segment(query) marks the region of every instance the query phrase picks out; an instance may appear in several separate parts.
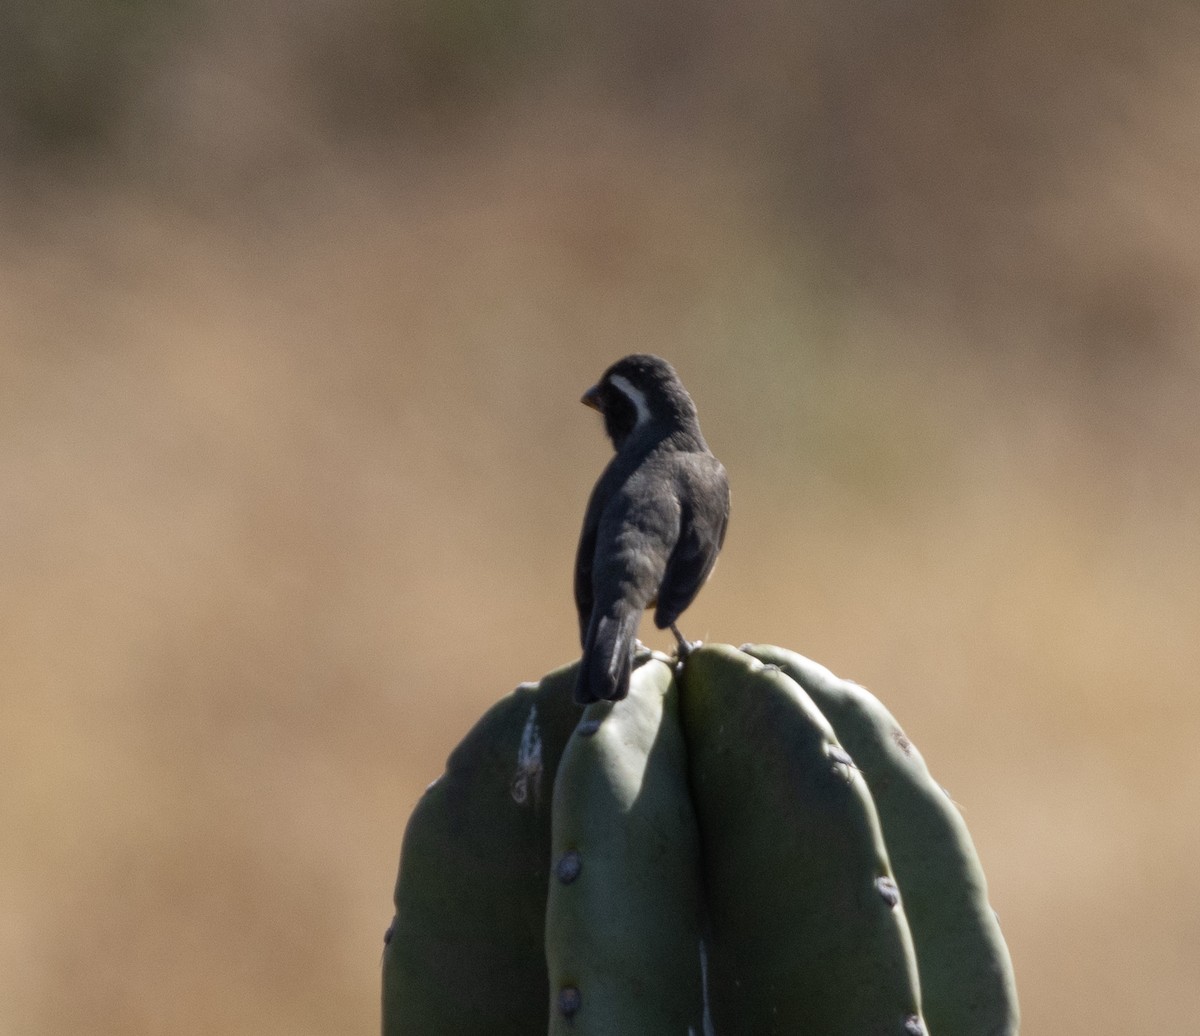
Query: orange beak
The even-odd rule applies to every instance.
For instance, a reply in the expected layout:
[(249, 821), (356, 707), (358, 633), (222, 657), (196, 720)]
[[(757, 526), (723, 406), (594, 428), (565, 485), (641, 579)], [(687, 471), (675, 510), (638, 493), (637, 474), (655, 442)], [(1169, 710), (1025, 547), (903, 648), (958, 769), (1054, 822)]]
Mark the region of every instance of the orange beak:
[(581, 398), (581, 403), (603, 414), (603, 409), (601, 401), (601, 394), (599, 385), (596, 385), (587, 390)]

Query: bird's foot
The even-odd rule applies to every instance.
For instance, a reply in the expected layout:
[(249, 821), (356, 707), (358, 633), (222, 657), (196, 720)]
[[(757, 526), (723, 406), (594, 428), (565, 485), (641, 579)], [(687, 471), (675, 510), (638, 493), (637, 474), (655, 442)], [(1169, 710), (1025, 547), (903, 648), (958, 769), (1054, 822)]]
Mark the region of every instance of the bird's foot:
[(635, 639), (633, 651), (633, 667), (638, 668), (655, 655), (654, 652), (639, 639)]
[(669, 627), (677, 642), (677, 655), (678, 661), (682, 664), (701, 643), (700, 641), (690, 642), (683, 637), (675, 623), (671, 623)]

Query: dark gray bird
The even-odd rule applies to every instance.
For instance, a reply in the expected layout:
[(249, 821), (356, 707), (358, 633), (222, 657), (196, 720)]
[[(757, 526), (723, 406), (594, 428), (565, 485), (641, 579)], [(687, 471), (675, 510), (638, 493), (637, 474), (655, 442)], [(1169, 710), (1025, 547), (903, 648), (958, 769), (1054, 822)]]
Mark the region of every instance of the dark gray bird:
[(654, 622), (659, 629), (671, 628), (683, 658), (690, 649), (675, 624), (710, 575), (724, 540), (731, 501), (725, 469), (709, 450), (700, 430), (695, 405), (671, 365), (653, 355), (630, 355), (612, 365), (581, 401), (600, 412), (616, 453), (594, 487), (586, 511), (577, 554), (574, 585), (583, 654), (574, 696), (577, 703), (621, 699), (627, 696), (636, 635), (643, 610), (655, 606)]

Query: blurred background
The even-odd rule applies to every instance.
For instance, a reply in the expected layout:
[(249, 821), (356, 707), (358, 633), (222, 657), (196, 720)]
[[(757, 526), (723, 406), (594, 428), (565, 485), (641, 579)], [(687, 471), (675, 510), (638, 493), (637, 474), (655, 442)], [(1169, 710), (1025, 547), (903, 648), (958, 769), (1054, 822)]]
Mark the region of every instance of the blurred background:
[(1188, 878), (1198, 852), (1200, 634), (1200, 11), (1193, 3), (754, 0), (579, 3), (536, 0), (49, 0), (0, 6), (0, 629), (5, 698), (0, 734), (0, 1030), (17, 1035), (375, 1033), (380, 959), (403, 824), (456, 741), (495, 698), (578, 655), (570, 576), (582, 508), (609, 447), (578, 395), (620, 354), (650, 349), (672, 359), (698, 402), (707, 438), (732, 474), (734, 518), (718, 575), (684, 619), (689, 637), (784, 644), (870, 686), (897, 714), (971, 824), (1016, 964), (1028, 1036), (1187, 1031), (1199, 1012), (1200, 892)]

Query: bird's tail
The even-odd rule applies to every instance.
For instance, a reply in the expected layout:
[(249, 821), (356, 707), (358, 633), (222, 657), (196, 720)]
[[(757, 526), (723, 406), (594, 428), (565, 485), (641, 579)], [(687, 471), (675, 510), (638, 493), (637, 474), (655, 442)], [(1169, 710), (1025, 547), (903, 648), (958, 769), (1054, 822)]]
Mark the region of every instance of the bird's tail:
[(640, 618), (640, 611), (625, 605), (619, 605), (607, 614), (594, 614), (588, 630), (574, 695), (576, 703), (583, 705), (599, 700), (622, 700), (628, 692), (636, 634)]

